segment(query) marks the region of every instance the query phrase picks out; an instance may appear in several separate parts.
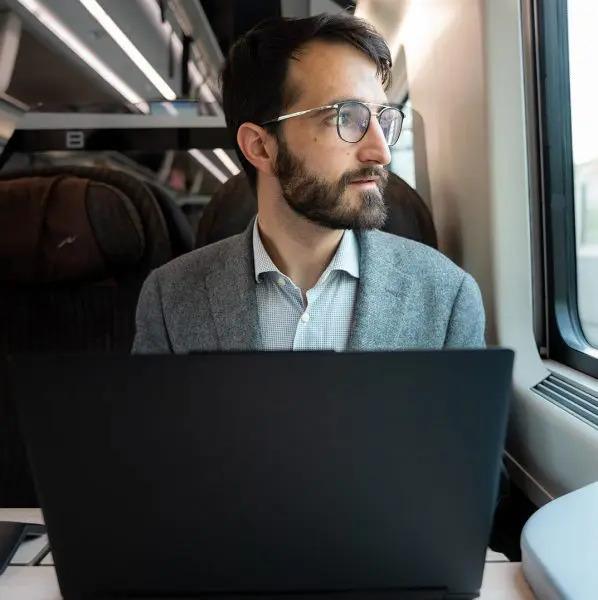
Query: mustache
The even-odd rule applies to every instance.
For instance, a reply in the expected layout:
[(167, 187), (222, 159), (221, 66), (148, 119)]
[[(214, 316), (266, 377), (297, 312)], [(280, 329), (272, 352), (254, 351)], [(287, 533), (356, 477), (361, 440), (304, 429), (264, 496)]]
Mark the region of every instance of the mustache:
[(339, 187), (342, 189), (346, 188), (353, 180), (363, 179), (378, 178), (378, 186), (383, 189), (385, 187), (388, 177), (388, 171), (382, 167), (367, 166), (357, 170), (345, 173), (339, 180)]

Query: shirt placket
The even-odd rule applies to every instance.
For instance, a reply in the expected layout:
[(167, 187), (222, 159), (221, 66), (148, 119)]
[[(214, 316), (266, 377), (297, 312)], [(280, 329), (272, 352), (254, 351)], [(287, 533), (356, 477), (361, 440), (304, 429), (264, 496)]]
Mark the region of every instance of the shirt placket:
[(301, 350), (310, 348), (313, 345), (311, 340), (314, 331), (317, 326), (317, 314), (315, 306), (318, 299), (324, 291), (324, 286), (332, 272), (327, 272), (323, 278), (311, 289), (306, 292), (307, 304), (303, 309), (297, 324), (293, 345), (293, 350)]

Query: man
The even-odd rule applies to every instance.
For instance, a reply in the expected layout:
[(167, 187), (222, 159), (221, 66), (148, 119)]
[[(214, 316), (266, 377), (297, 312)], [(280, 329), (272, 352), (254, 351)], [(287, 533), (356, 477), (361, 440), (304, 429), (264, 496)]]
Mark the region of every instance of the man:
[(471, 277), (438, 252), (422, 244), (378, 231), (387, 216), (382, 194), (387, 177), (384, 167), (390, 163), (389, 145), (396, 143), (403, 119), (399, 109), (388, 105), (385, 89), (390, 79), (391, 55), (384, 41), (368, 23), (348, 15), (324, 15), (296, 20), (277, 18), (262, 23), (240, 38), (230, 51), (223, 72), (223, 102), (227, 124), (236, 141), (236, 149), (258, 201), (258, 214), (244, 233), (189, 253), (152, 272), (142, 288), (137, 313), (137, 328), (133, 351), (147, 353), (184, 353), (196, 350), (384, 350), (416, 348), (480, 347), (484, 345), (484, 314), (479, 289)]

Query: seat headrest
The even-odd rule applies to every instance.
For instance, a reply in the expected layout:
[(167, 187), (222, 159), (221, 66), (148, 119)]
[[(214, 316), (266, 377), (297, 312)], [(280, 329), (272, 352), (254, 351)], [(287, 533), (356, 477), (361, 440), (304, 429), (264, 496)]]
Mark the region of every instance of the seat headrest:
[(81, 280), (98, 281), (111, 278), (134, 267), (143, 257), (145, 249), (144, 231), (139, 214), (127, 196), (114, 186), (80, 177), (60, 175), (39, 177), (21, 177), (17, 179), (0, 181), (0, 281), (20, 284), (53, 283)]
[(124, 171), (103, 167), (72, 165), (63, 165), (59, 166), (37, 167), (32, 171), (19, 171), (0, 174), (0, 181), (16, 180), (21, 178), (67, 176), (78, 177), (111, 186), (115, 188), (125, 195), (132, 204), (140, 218), (145, 238), (145, 253), (135, 276), (142, 282), (152, 269), (162, 265), (173, 258), (168, 231), (163, 214), (154, 196), (148, 187), (139, 179)]
[(204, 209), (197, 227), (195, 247), (198, 248), (213, 243), (244, 231), (246, 227), (258, 210), (257, 199), (251, 188), (244, 172), (240, 172), (223, 183), (213, 194), (210, 201)]
[(194, 232), (189, 221), (182, 210), (176, 202), (174, 196), (170, 194), (161, 187), (155, 183), (146, 181), (145, 184), (151, 191), (155, 197), (164, 217), (170, 238), (173, 254), (176, 256), (189, 252), (194, 249)]

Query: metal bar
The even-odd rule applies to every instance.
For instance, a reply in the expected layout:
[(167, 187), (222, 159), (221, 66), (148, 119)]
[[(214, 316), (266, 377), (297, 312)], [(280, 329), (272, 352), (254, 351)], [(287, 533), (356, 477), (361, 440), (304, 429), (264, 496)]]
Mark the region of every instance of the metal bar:
[[(159, 152), (168, 150), (207, 149), (220, 148), (231, 149), (231, 143), (227, 130), (223, 128), (208, 127), (208, 128), (197, 127), (195, 128), (129, 129), (67, 130), (43, 130), (39, 131), (23, 130), (15, 130), (10, 142), (10, 150), (14, 152), (81, 151), (98, 151), (107, 150), (130, 151), (148, 151)], [(78, 136), (70, 135), (74, 133)]]
[(205, 129), (226, 127), (224, 116), (204, 115), (200, 116), (194, 110), (189, 114), (181, 112), (177, 115), (104, 114), (66, 113), (26, 113), (19, 122), (16, 131), (29, 130), (47, 130), (110, 129), (149, 129), (198, 128)]

